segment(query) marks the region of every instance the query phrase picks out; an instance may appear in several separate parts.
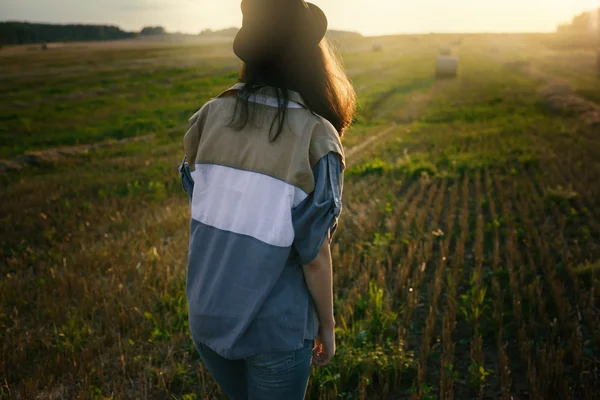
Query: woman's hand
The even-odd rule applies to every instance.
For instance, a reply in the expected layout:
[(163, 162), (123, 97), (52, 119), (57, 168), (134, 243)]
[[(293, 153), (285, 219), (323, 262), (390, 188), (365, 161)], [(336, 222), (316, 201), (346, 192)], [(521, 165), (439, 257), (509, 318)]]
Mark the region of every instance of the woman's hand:
[(334, 325), (330, 327), (321, 327), (318, 336), (315, 341), (315, 346), (313, 349), (313, 363), (318, 366), (321, 367), (327, 366), (336, 353), (336, 349), (335, 330)]

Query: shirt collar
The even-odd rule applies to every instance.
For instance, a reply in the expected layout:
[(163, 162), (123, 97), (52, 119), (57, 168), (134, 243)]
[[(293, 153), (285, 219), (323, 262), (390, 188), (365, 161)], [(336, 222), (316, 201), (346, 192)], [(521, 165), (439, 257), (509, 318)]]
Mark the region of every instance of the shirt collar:
[[(223, 97), (235, 94), (242, 90), (246, 84), (241, 82), (234, 85), (219, 95), (218, 97)], [(307, 104), (303, 97), (297, 92), (289, 90), (289, 100), (295, 102), (299, 104), (303, 107), (308, 109), (309, 107), (305, 104)], [(276, 93), (274, 87), (265, 86), (261, 88), (257, 91), (257, 94), (268, 97), (276, 98)]]

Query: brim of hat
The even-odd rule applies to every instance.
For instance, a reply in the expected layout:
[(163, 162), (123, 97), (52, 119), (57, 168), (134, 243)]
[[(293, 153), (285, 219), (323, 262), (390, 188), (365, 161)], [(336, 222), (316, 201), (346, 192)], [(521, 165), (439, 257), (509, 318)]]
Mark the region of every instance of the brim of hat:
[[(274, 46), (273, 33), (263, 29), (257, 30), (242, 27), (236, 36), (233, 45), (233, 51), (241, 60), (248, 63), (260, 60), (266, 54), (271, 54)], [(311, 3), (307, 3), (310, 15), (314, 25), (312, 29), (313, 37), (310, 44), (317, 46), (324, 37), (328, 28), (328, 21), (324, 12), (317, 6)]]

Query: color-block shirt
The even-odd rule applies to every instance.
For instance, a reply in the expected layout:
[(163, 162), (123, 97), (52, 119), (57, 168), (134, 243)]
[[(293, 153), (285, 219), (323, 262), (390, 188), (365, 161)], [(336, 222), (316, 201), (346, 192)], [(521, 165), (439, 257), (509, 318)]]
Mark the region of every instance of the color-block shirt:
[(240, 359), (261, 353), (296, 350), (302, 347), (305, 339), (314, 339), (318, 331), (318, 321), (314, 305), (304, 279), (302, 266), (315, 259), (329, 231), (334, 232), (340, 212), (344, 164), (343, 150), (336, 130), (329, 122), (309, 111), (300, 95), (291, 91), (285, 128), (274, 142), (269, 139), (271, 122), (277, 111), (277, 100), (273, 97), (274, 89), (266, 88), (250, 98), (253, 108), (262, 124), (249, 123), (241, 132), (229, 126), (236, 108), (236, 96), (242, 86), (238, 84), (207, 104), (191, 118), (184, 144), (187, 162), (180, 169), (183, 185), (190, 197), (192, 212), (187, 284), (190, 329), (194, 338), (227, 359)]

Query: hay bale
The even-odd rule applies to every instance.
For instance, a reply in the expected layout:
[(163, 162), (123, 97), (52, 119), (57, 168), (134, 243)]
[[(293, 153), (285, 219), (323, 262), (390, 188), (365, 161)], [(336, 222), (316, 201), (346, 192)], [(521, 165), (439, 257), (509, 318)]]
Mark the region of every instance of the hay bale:
[(375, 52), (379, 52), (383, 51), (383, 48), (381, 44), (377, 43), (378, 44), (374, 44), (372, 49), (374, 53)]
[(448, 46), (441, 46), (440, 49), (440, 55), (445, 56), (451, 56), (452, 54), (452, 49)]
[(436, 78), (455, 78), (458, 73), (458, 58), (454, 56), (442, 55), (437, 57), (436, 64)]

